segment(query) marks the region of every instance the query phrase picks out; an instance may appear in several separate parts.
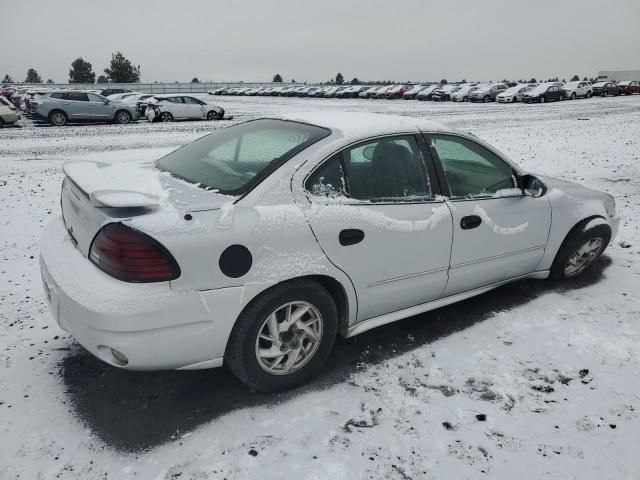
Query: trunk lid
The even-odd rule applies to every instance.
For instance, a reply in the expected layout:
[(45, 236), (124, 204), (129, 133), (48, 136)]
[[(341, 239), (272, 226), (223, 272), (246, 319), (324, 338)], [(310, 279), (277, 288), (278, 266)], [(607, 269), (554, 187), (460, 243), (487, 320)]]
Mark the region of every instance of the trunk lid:
[(84, 161), (76, 161), (63, 164), (65, 175), (62, 187), (61, 202), (63, 219), (69, 235), (73, 242), (84, 255), (88, 256), (92, 240), (103, 225), (112, 222), (118, 222), (145, 215), (150, 215), (164, 209), (182, 212), (191, 212), (217, 209), (235, 198), (202, 189), (197, 186), (184, 182), (156, 169), (153, 162), (127, 163), (115, 163)]

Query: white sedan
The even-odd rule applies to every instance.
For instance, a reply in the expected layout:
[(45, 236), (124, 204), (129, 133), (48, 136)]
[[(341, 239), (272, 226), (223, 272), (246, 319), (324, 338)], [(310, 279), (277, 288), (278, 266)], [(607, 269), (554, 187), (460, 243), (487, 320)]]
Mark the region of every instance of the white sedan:
[(41, 243), (41, 268), (45, 291), (58, 326), (72, 334), (89, 352), (115, 367), (138, 370), (211, 368), (226, 364), (241, 380), (257, 390), (274, 391), (295, 386), (312, 376), (329, 356), (336, 335), (350, 337), (370, 329), (471, 297), (520, 278), (571, 279), (590, 267), (616, 234), (618, 221), (612, 196), (567, 182), (526, 173), (492, 147), (469, 134), (417, 118), (351, 113), (318, 113), (249, 121), (209, 134), (153, 162), (133, 164), (81, 161), (65, 164), (61, 197), (62, 215), (46, 226)]
[(525, 92), (526, 92), (537, 86), (537, 84), (534, 83), (530, 84), (519, 84), (509, 88), (503, 92), (497, 95), (496, 100), (500, 103), (512, 103), (521, 102), (523, 98)]
[(224, 118), (224, 109), (218, 106), (200, 99), (193, 96), (182, 94), (171, 94), (169, 95), (154, 95), (146, 104), (145, 116), (150, 122), (157, 121), (168, 122), (176, 120), (194, 119), (205, 120), (220, 120)]

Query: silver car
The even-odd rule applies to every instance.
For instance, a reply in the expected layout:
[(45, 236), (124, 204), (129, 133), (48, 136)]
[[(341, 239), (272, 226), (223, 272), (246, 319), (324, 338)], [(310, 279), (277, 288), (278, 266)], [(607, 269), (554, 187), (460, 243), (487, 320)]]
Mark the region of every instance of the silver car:
[(312, 376), (329, 356), (336, 335), (351, 337), (370, 329), (474, 296), (506, 283), (525, 278), (570, 279), (582, 273), (602, 254), (619, 227), (612, 196), (567, 182), (526, 173), (492, 147), (469, 134), (417, 118), (355, 113), (316, 113), (249, 121), (209, 134), (151, 163), (72, 162), (65, 164), (61, 203), (63, 214), (45, 228), (41, 243), (41, 266), (45, 292), (57, 323), (100, 359), (119, 368), (143, 370), (212, 368), (226, 364), (247, 385), (266, 392), (293, 387)]
[(70, 122), (111, 122), (125, 124), (138, 119), (138, 111), (134, 106), (118, 101), (112, 101), (96, 93), (77, 90), (54, 92), (40, 99), (35, 107), (35, 112), (37, 116), (55, 126), (63, 126)]

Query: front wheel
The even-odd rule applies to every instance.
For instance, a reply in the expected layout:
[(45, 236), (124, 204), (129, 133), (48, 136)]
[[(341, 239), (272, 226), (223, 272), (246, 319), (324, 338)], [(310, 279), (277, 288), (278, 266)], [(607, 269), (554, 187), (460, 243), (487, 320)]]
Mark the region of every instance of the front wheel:
[(310, 280), (298, 280), (281, 284), (267, 291), (251, 302), (239, 317), (229, 338), (225, 354), (225, 361), (236, 376), (244, 383), (255, 390), (269, 392), (289, 389), (308, 380), (323, 364), (331, 351), (337, 331), (338, 317), (336, 305), (328, 291), (319, 284)]
[(570, 99), (573, 100), (577, 99), (576, 98), (576, 94), (574, 91), (571, 95)]
[(540, 98), (540, 103), (544, 103), (546, 99), (544, 98), (546, 97), (542, 96)]
[(114, 119), (117, 124), (127, 124), (131, 122), (132, 118), (131, 114), (128, 112), (123, 110), (117, 112)]
[(489, 97), (488, 95), (484, 97), (483, 100), (484, 103), (489, 103), (491, 100), (490, 95)]
[(160, 120), (163, 122), (171, 122), (173, 121), (173, 117), (171, 113), (169, 112), (162, 112), (160, 116)]
[(592, 94), (591, 90), (590, 92), (589, 90), (586, 95), (586, 98), (591, 98)]
[(610, 227), (604, 223), (589, 227), (589, 221), (584, 225), (580, 226), (566, 238), (559, 250), (552, 265), (550, 276), (555, 279), (565, 279), (572, 278), (581, 274), (593, 264), (600, 256), (607, 246), (611, 238), (612, 233)]

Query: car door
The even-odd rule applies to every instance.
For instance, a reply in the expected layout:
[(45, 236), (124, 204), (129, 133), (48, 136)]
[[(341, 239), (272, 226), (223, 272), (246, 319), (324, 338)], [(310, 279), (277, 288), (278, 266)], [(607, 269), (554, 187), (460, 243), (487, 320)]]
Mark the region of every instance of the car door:
[(182, 98), (184, 99), (185, 115), (186, 118), (199, 119), (205, 118), (206, 114), (205, 107), (203, 103), (192, 97), (186, 96)]
[(94, 94), (88, 93), (89, 101), (89, 114), (91, 119), (98, 120), (102, 120), (113, 119), (115, 115), (116, 106), (105, 98)]
[(65, 110), (70, 120), (87, 120), (91, 119), (89, 105), (89, 98), (87, 93), (81, 92), (69, 92), (63, 104)]
[(521, 189), (517, 188), (516, 172), (511, 165), (494, 152), (471, 138), (457, 135), (443, 134), (428, 134), (426, 137), (438, 169), (440, 181), (453, 217), (453, 240), (448, 283), (444, 295), (452, 295), (534, 272), (543, 256), (551, 224), (551, 209), (547, 197), (533, 198), (523, 194)]
[(183, 98), (180, 96), (174, 96), (168, 97), (162, 100), (165, 106), (164, 110), (168, 111), (175, 119), (181, 119), (185, 118), (185, 107)]
[(434, 300), (440, 297), (446, 285), (452, 237), (451, 214), (443, 198), (439, 196), (433, 166), (425, 156), (423, 138), (411, 134), (370, 139), (346, 148), (327, 159), (306, 178), (303, 199), (305, 214), (317, 240), (330, 261), (347, 274), (353, 283), (358, 299), (357, 321), (364, 320)]

